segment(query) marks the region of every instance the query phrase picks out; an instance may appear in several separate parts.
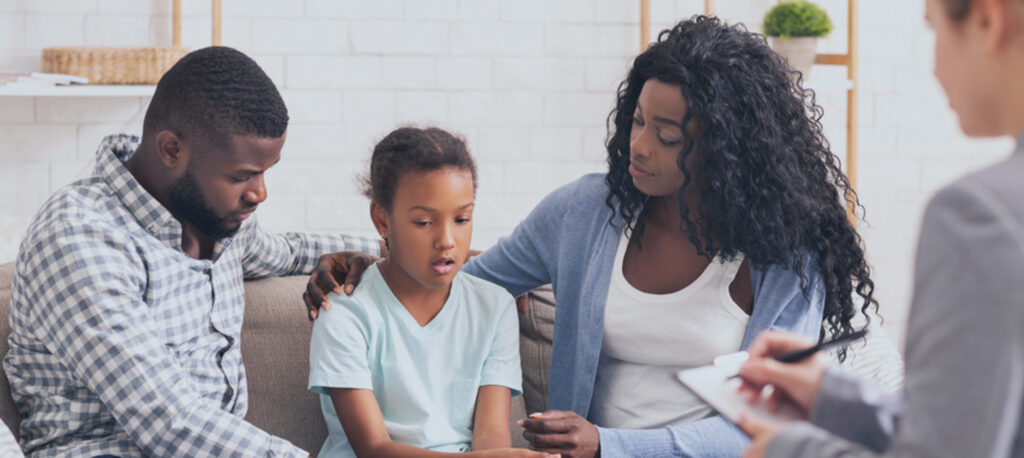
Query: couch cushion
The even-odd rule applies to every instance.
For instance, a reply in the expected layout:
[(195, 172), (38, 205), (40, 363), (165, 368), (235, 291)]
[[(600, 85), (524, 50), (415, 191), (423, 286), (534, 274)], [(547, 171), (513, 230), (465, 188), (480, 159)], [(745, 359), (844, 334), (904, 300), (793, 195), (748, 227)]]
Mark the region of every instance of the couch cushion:
[[(11, 283), (14, 267), (14, 262), (0, 265), (0, 359), (7, 354), (9, 348), (8, 341), (8, 336), (10, 332), (9, 311), (11, 296)], [(9, 383), (6, 375), (0, 369), (0, 417), (17, 438), (20, 425), (20, 417), (10, 393)]]
[(312, 453), (319, 451), (327, 435), (326, 427), (322, 418), (318, 395), (307, 390), (310, 336), (312, 327), (306, 316), (301, 294), (305, 287), (308, 276), (270, 278), (245, 283), (246, 306), (241, 341), (241, 349), (248, 380), (249, 396), (249, 407), (246, 420), (263, 430), (283, 438)]
[(545, 285), (528, 293), (528, 306), (525, 314), (520, 314), (520, 350), (523, 375), (523, 398), (526, 412), (532, 413), (546, 410), (547, 402), (547, 389), (551, 363), (555, 308), (554, 296), (551, 285)]

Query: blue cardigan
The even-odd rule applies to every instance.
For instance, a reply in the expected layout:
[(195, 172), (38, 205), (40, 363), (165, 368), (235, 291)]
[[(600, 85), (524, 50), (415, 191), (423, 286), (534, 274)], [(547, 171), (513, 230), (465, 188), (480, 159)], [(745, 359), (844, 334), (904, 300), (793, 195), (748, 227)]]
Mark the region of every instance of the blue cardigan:
[[(556, 302), (555, 326), (547, 408), (573, 411), (584, 417), (588, 417), (603, 338), (603, 316), (612, 267), (621, 231), (621, 217), (614, 216), (605, 203), (608, 190), (603, 174), (589, 174), (549, 194), (513, 232), (463, 267), (466, 272), (502, 286), (516, 296), (542, 285), (552, 283)], [(741, 345), (745, 349), (758, 333), (767, 329), (779, 329), (817, 337), (821, 325), (824, 296), (820, 272), (807, 268), (811, 261), (808, 256), (804, 264), (811, 287), (804, 295), (798, 274), (785, 268), (770, 266), (766, 268), (751, 267), (754, 307)], [(599, 428), (601, 453), (607, 457), (630, 456), (739, 456), (750, 441), (741, 431), (719, 415), (701, 420), (658, 429), (634, 430)]]

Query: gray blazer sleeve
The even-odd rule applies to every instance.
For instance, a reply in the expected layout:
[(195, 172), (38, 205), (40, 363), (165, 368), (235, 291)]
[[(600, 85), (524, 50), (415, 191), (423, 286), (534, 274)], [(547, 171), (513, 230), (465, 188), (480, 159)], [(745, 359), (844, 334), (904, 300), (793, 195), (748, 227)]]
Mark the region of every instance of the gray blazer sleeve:
[(799, 422), (784, 429), (769, 446), (766, 456), (781, 457), (893, 456), (906, 457), (1003, 457), (1021, 453), (1021, 415), (1024, 387), (1024, 231), (1019, 210), (1015, 214), (1014, 199), (1000, 198), (983, 179), (966, 179), (942, 191), (931, 201), (925, 214), (918, 252), (906, 350), (907, 374), (903, 406), (879, 397), (873, 398), (860, 385), (843, 382), (823, 389), (814, 417), (822, 427)]

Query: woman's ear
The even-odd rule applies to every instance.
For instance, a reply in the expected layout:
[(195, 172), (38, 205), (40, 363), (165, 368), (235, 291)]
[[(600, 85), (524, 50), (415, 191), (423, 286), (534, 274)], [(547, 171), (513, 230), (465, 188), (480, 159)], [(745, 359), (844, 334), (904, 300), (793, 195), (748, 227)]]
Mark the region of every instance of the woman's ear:
[(370, 206), (370, 213), (371, 219), (380, 236), (386, 240), (390, 235), (390, 228), (391, 224), (389, 211), (375, 200), (372, 200)]
[(984, 50), (991, 52), (996, 52), (1008, 43), (1008, 25), (1010, 12), (1005, 0), (978, 0), (972, 5), (968, 20), (972, 20), (982, 35)]

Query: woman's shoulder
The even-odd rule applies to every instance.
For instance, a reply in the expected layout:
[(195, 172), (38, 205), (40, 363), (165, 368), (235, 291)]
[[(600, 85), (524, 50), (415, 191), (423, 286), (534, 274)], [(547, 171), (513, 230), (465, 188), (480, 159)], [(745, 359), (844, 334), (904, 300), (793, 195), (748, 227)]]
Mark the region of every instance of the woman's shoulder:
[(570, 211), (574, 213), (579, 212), (590, 213), (609, 210), (606, 203), (609, 188), (605, 182), (605, 173), (590, 173), (582, 176), (576, 180), (561, 186), (548, 194), (538, 206), (538, 209), (551, 212), (555, 212), (562, 216), (567, 215)]
[[(999, 222), (1011, 230), (1022, 231), (1024, 226), (1024, 200), (1019, 199), (1024, 192), (1024, 180), (1019, 179), (1024, 173), (1024, 153), (1018, 153), (1006, 160), (968, 175), (944, 187), (931, 198), (925, 212), (925, 222), (938, 219), (967, 224), (976, 224), (983, 221)], [(929, 230), (928, 225), (924, 225), (922, 230)]]

